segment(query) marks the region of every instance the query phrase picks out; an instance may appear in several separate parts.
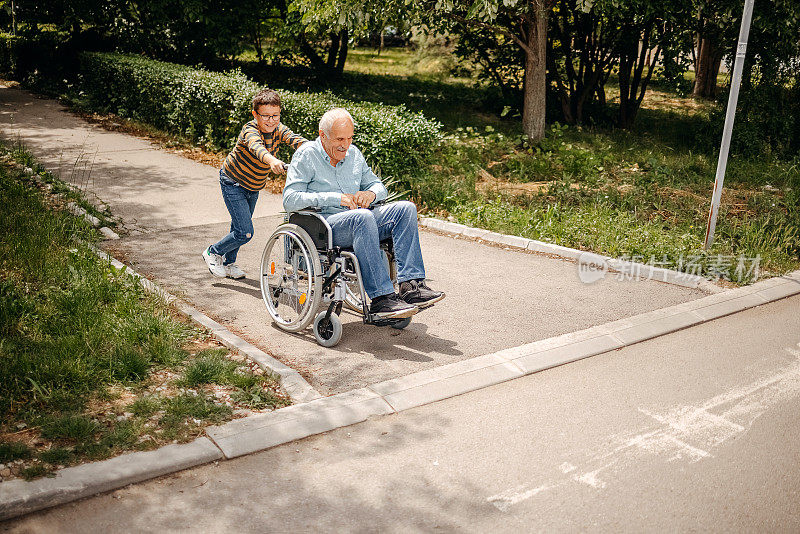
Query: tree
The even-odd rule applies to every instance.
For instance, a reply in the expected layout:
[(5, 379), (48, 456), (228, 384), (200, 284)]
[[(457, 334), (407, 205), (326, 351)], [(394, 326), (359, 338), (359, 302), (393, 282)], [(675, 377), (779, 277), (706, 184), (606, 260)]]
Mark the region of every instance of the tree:
[(423, 20), (430, 28), (448, 29), (456, 33), (464, 35), (476, 29), (483, 29), (502, 37), (507, 46), (518, 46), (524, 53), (524, 74), (522, 124), (524, 132), (531, 142), (539, 142), (544, 138), (546, 101), (546, 50), (548, 11), (554, 0), (433, 0), (419, 3), (417, 8)]
[[(367, 35), (372, 31), (382, 31), (390, 17), (391, 13), (405, 13), (407, 10), (402, 0), (293, 0), (289, 6), (289, 11), (300, 14), (299, 25), (295, 27), (300, 39), (301, 49), (315, 67), (322, 67), (334, 73), (342, 74), (347, 56), (349, 40)], [(326, 35), (328, 40), (327, 58), (324, 62), (309, 41), (309, 36), (317, 36), (317, 42), (322, 35)]]
[(616, 61), (614, 48), (617, 29), (613, 24), (602, 12), (587, 7), (579, 0), (560, 0), (556, 5), (551, 21), (547, 55), (550, 78), (555, 84), (565, 121), (571, 124), (583, 122), (585, 118), (585, 108), (596, 98), (602, 107), (606, 102), (604, 86)]

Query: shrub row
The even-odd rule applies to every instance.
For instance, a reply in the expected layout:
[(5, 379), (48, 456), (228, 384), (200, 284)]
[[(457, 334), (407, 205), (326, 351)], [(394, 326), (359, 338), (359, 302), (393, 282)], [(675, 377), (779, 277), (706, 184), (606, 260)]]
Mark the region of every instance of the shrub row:
[[(128, 55), (87, 52), (80, 55), (81, 69), (80, 88), (92, 107), (138, 120), (187, 137), (210, 148), (223, 149), (232, 147), (243, 124), (251, 118), (251, 97), (262, 88), (239, 71), (220, 73)], [(427, 162), (441, 137), (441, 125), (401, 106), (389, 106), (373, 103), (358, 103), (339, 98), (329, 93), (314, 94), (280, 91), (284, 110), (282, 121), (294, 131), (310, 139), (316, 139), (319, 119), (323, 113), (332, 107), (340, 106), (349, 109), (356, 124), (355, 143), (372, 163), (379, 166), (384, 175), (401, 178), (413, 174), (416, 169)]]

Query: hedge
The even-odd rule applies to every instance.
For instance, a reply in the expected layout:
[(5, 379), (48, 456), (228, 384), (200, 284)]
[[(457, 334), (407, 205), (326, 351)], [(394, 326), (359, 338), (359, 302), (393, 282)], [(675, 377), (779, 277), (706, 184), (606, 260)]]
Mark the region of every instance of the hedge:
[[(219, 149), (232, 148), (244, 123), (251, 119), (251, 97), (262, 88), (239, 71), (220, 73), (128, 55), (109, 53), (86, 52), (80, 55), (81, 71), (80, 88), (93, 107), (138, 120), (187, 137), (195, 142)], [(354, 142), (373, 165), (377, 165), (385, 176), (402, 178), (413, 174), (418, 167), (428, 162), (434, 147), (441, 138), (441, 125), (401, 106), (349, 101), (328, 93), (300, 93), (278, 90), (283, 102), (282, 121), (294, 131), (310, 139), (316, 139), (319, 119), (324, 112), (335, 106), (346, 107), (354, 118), (356, 129)]]

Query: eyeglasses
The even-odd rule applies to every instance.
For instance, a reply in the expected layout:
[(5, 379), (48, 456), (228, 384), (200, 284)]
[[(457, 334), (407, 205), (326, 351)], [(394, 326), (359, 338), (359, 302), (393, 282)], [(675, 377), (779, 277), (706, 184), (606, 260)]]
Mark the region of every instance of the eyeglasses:
[(280, 113), (276, 114), (268, 115), (270, 114), (263, 114), (257, 113), (262, 119), (267, 120), (271, 120), (275, 121), (280, 119)]

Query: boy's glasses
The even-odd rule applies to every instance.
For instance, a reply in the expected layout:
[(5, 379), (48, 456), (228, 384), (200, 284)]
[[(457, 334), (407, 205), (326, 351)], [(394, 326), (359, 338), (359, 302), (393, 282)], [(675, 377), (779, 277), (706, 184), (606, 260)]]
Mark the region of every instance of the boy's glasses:
[(269, 115), (271, 114), (263, 114), (257, 113), (261, 118), (268, 121), (270, 120), (274, 121), (280, 119), (280, 114), (281, 113)]

